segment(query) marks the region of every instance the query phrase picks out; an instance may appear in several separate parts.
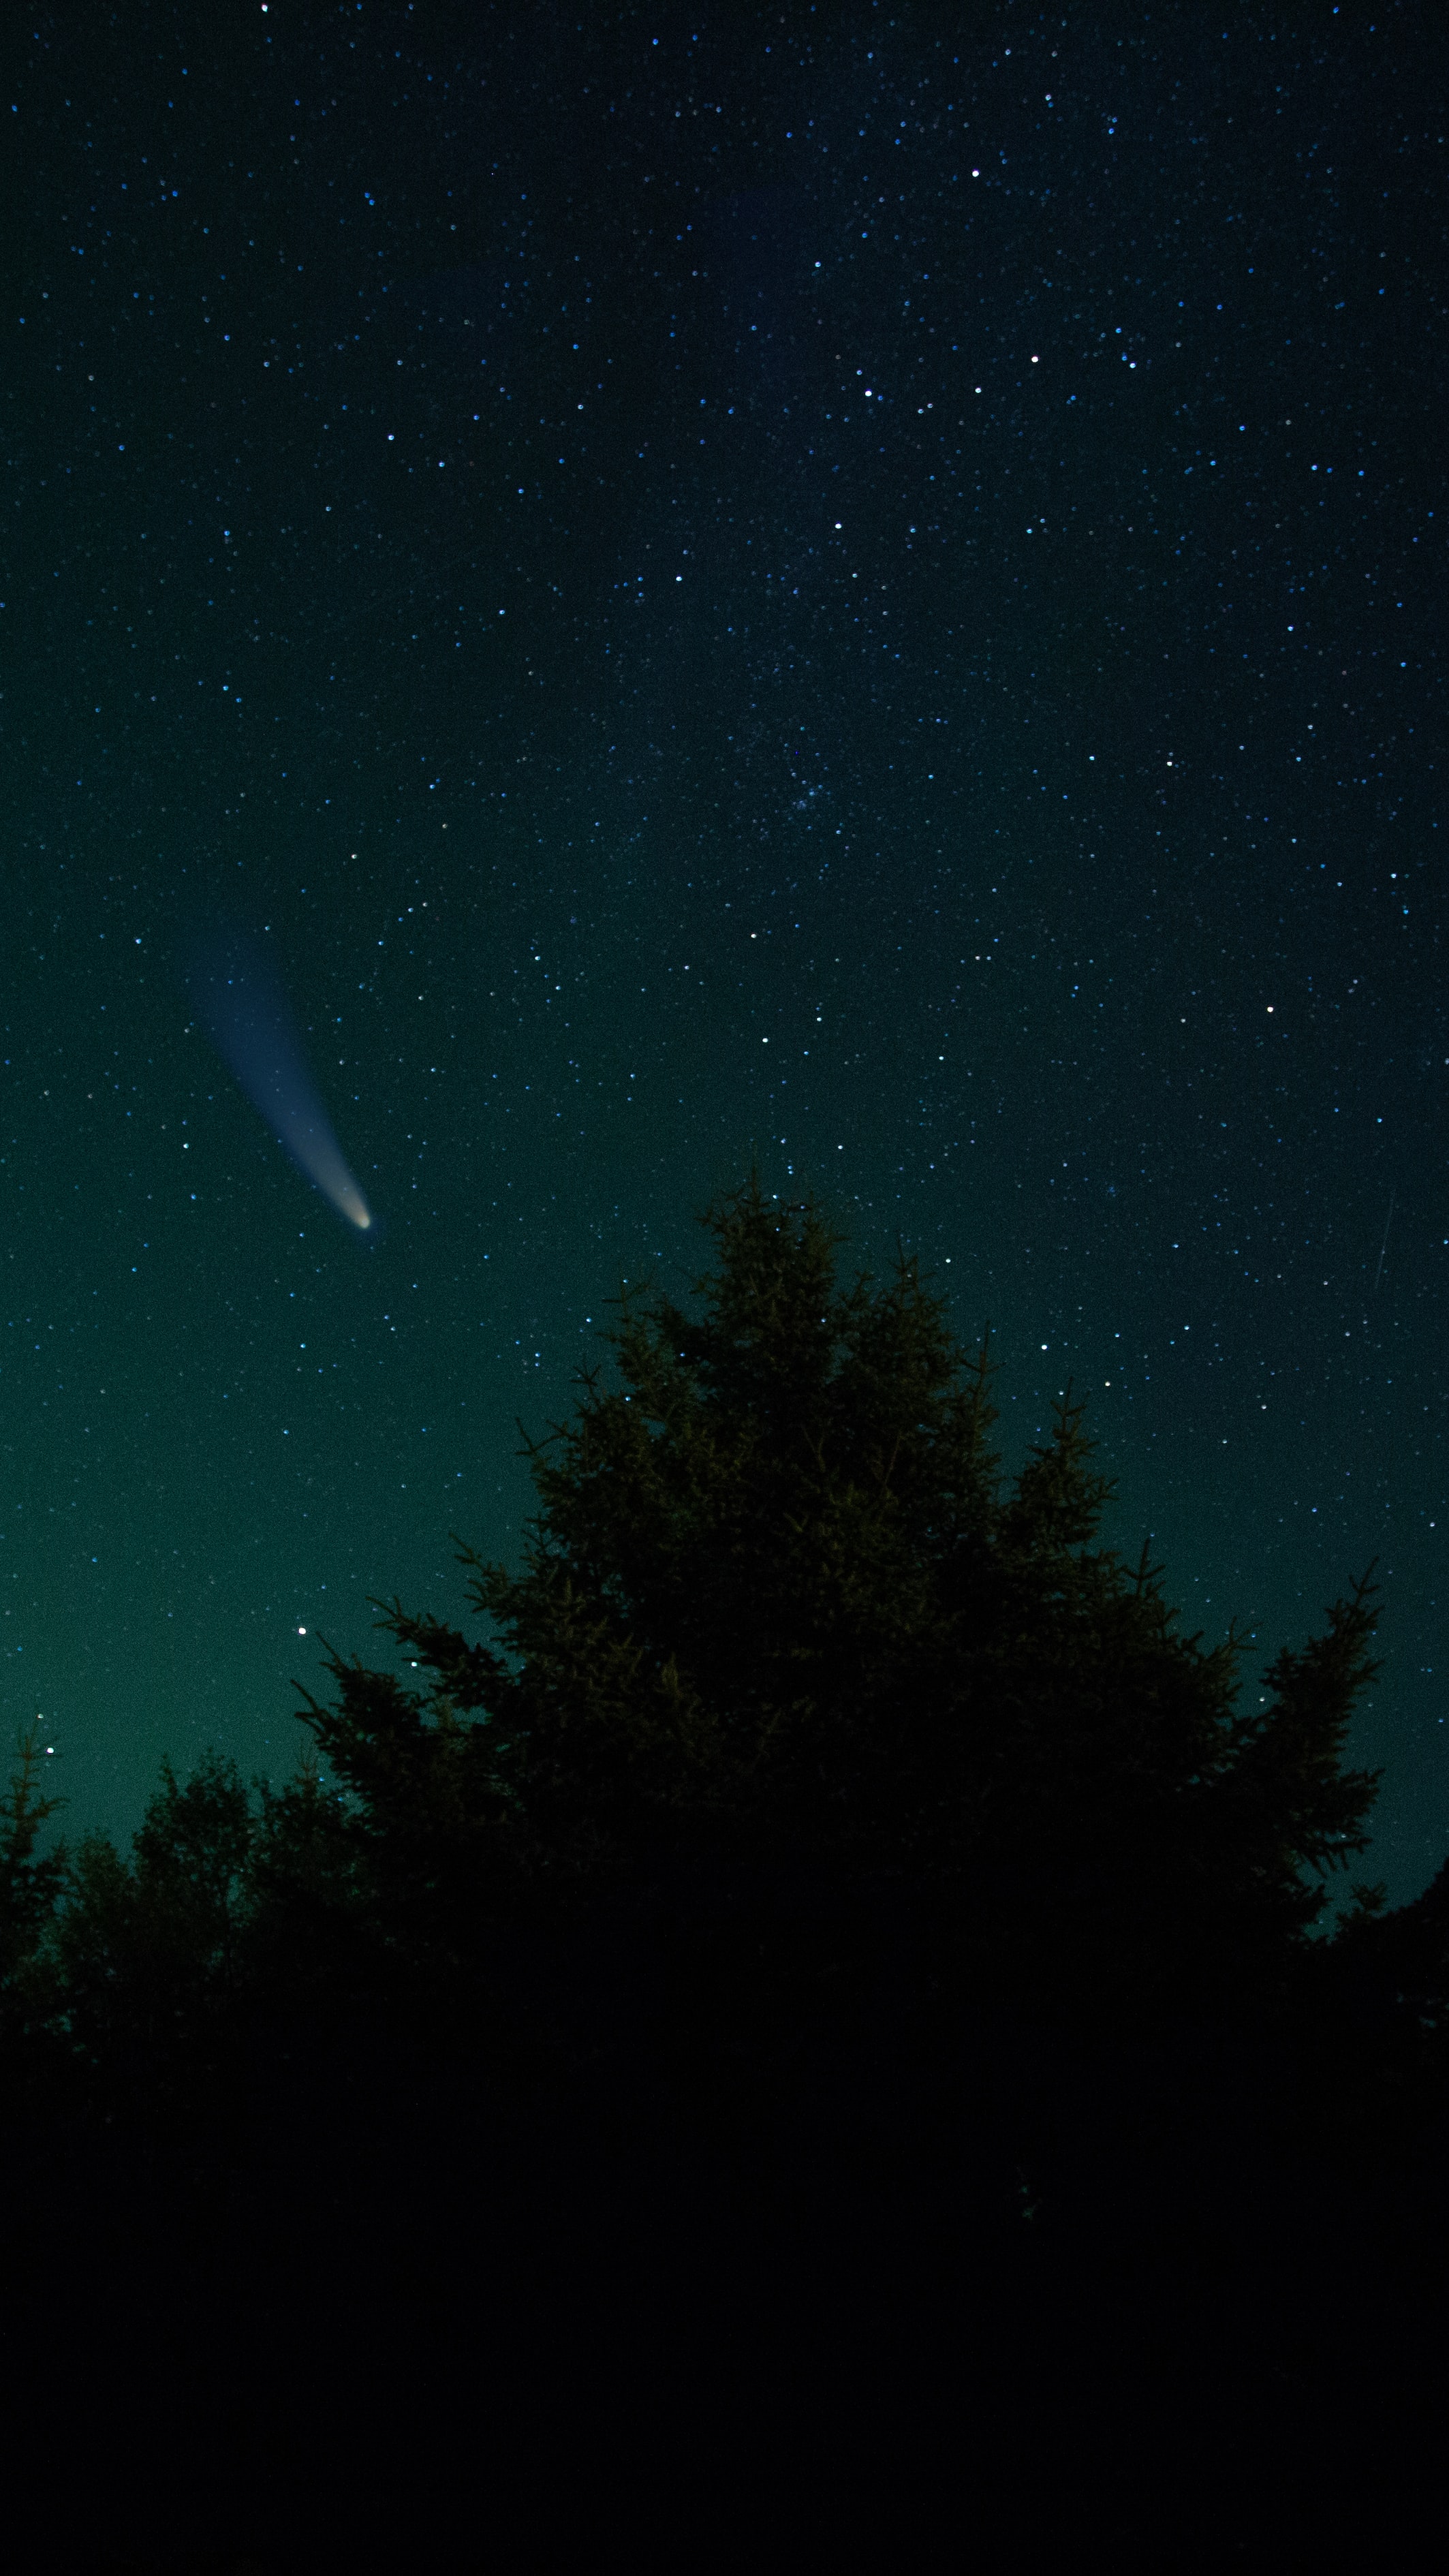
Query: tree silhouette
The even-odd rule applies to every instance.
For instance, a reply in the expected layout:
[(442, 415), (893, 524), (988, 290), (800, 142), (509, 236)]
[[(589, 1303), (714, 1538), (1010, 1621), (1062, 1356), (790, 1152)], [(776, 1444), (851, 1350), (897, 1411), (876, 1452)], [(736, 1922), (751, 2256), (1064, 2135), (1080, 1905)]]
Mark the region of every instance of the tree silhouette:
[(332, 1655), (332, 1702), (302, 1696), (330, 1785), (312, 1763), (278, 1792), (211, 1754), (184, 1787), (168, 1765), (126, 1859), (103, 1834), (41, 1856), (37, 1747), (28, 1739), (0, 1821), (3, 1989), (11, 2030), (41, 2031), (82, 2079), (140, 2095), (229, 2059), (262, 2027), (401, 1996), (456, 2032), (503, 1979), (514, 2031), (563, 2032), (574, 2056), (629, 2045), (780, 2057), (866, 2008), (901, 2028), (929, 1993), (1092, 2024), (1280, 2011), (1292, 1997), (1367, 1997), (1385, 2030), (1430, 2021), (1446, 1985), (1442, 1896), (1380, 1920), (1381, 1891), (1361, 1889), (1335, 1943), (1315, 1940), (1331, 1881), (1365, 1846), (1377, 1775), (1345, 1765), (1346, 1742), (1377, 1616), (1369, 1574), (1329, 1607), (1325, 1631), (1268, 1665), (1261, 1706), (1238, 1712), (1241, 1640), (1182, 1636), (1145, 1547), (1134, 1566), (1098, 1538), (1111, 1493), (1069, 1387), (1018, 1473), (1001, 1470), (989, 1335), (969, 1354), (953, 1338), (943, 1300), (903, 1256), (884, 1281), (840, 1273), (840, 1239), (817, 1207), (779, 1209), (753, 1180), (705, 1213), (714, 1257), (687, 1310), (659, 1291), (622, 1293), (604, 1367), (584, 1371), (573, 1416), (528, 1448), (538, 1501), (518, 1571), (459, 1551), (482, 1638), (429, 1613), (378, 1605), (404, 1669)]
[(358, 1841), (389, 1919), (457, 1947), (524, 1886), (594, 1886), (745, 1863), (804, 1883), (925, 1890), (998, 1977), (1158, 2003), (1278, 1977), (1327, 1904), (1327, 1878), (1363, 1849), (1378, 1775), (1346, 1768), (1343, 1755), (1376, 1617), (1368, 1575), (1329, 1609), (1326, 1633), (1271, 1664), (1260, 1710), (1236, 1713), (1242, 1643), (1181, 1636), (1146, 1550), (1132, 1569), (1096, 1536), (1113, 1486), (1093, 1471), (1081, 1403), (1060, 1399), (1051, 1436), (1008, 1481), (993, 1446), (989, 1335), (971, 1357), (953, 1339), (943, 1303), (904, 1256), (884, 1283), (838, 1275), (839, 1238), (816, 1206), (781, 1211), (753, 1180), (707, 1212), (716, 1257), (688, 1313), (661, 1292), (624, 1291), (610, 1332), (615, 1377), (585, 1371), (575, 1415), (528, 1451), (539, 1501), (520, 1573), (461, 1551), (488, 1641), (394, 1601), (381, 1620), (409, 1659), (406, 1677), (334, 1656), (335, 1701), (304, 1712), (351, 1805)]
[(47, 2019), (47, 1991), (39, 1962), (67, 1882), (69, 1860), (63, 1842), (45, 1851), (38, 1849), (45, 1824), (65, 1801), (38, 1788), (43, 1760), (34, 1723), (18, 1737), (18, 1767), (11, 1775), (8, 1794), (0, 1805), (0, 2033), (12, 2049), (32, 2049)]
[(78, 2069), (121, 2076), (129, 2090), (141, 2092), (165, 2083), (197, 2051), (204, 2053), (235, 2011), (241, 1983), (241, 1948), (248, 1911), (248, 1881), (254, 1829), (246, 1790), (234, 1763), (209, 1753), (183, 1787), (168, 1762), (135, 1837), (129, 1864), (103, 1832), (86, 1835), (67, 1868), (67, 1900), (51, 1928), (45, 1959), (52, 1985), (51, 2012)]

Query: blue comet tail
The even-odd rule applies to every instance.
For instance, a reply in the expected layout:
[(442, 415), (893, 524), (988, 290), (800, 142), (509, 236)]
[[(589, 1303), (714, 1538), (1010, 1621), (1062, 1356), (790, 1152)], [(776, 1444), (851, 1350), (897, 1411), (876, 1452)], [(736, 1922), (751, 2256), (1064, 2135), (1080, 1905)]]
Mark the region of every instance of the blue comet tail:
[(199, 1004), (218, 1049), (241, 1086), (299, 1168), (358, 1232), (374, 1232), (374, 1218), (341, 1150), (308, 1067), (299, 1034), (277, 976), (259, 943), (236, 936), (199, 959), (194, 979)]

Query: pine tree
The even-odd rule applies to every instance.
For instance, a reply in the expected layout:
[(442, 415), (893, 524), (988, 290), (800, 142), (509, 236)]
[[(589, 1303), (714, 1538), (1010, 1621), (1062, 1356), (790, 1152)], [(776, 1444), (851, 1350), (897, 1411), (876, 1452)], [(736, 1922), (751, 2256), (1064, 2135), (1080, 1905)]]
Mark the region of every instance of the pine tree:
[(371, 1894), (356, 1827), (338, 1796), (324, 1788), (316, 1762), (309, 1758), (280, 1791), (261, 1778), (253, 1783), (260, 1804), (247, 1865), (245, 1916), (240, 1939), (241, 1980), (252, 2005), (262, 2012), (279, 2008), (288, 2016), (330, 2009), (359, 1982), (374, 1978), (385, 1957), (368, 1903)]
[(1272, 1664), (1261, 1711), (1236, 1714), (1242, 1641), (1181, 1636), (1146, 1550), (1132, 1569), (1096, 1536), (1113, 1486), (1094, 1472), (1082, 1404), (1062, 1397), (1050, 1436), (1008, 1482), (994, 1448), (990, 1335), (968, 1356), (915, 1261), (901, 1257), (886, 1282), (838, 1276), (839, 1239), (816, 1207), (782, 1211), (752, 1182), (707, 1212), (716, 1258), (687, 1313), (661, 1292), (623, 1291), (609, 1342), (615, 1374), (586, 1370), (574, 1416), (528, 1450), (539, 1502), (520, 1573), (462, 1550), (473, 1606), (492, 1626), (491, 1642), (392, 1602), (382, 1619), (420, 1681), (334, 1658), (335, 1703), (305, 1712), (351, 1804), (360, 1848), (397, 1923), (448, 1920), (451, 1945), (525, 1885), (598, 1884), (749, 1861), (802, 1881), (930, 1889), (1000, 1976), (1115, 1983), (1159, 1999), (1281, 1966), (1322, 1914), (1328, 1878), (1364, 1847), (1377, 1776), (1343, 1766), (1376, 1614), (1368, 1576), (1329, 1610), (1327, 1634)]
[(29, 1983), (35, 1960), (54, 1918), (66, 1879), (68, 1860), (63, 1842), (42, 1853), (37, 1848), (44, 1825), (65, 1801), (40, 1792), (38, 1786), (43, 1760), (36, 1725), (22, 1732), (18, 1742), (19, 1767), (11, 1776), (8, 1795), (0, 1805), (0, 1993), (9, 2025), (27, 2019)]
[(51, 1981), (50, 2016), (78, 2067), (137, 2089), (166, 2084), (189, 2057), (214, 2045), (234, 2015), (241, 1991), (252, 1849), (256, 1830), (245, 1787), (234, 1763), (209, 1752), (183, 1787), (167, 1762), (126, 1861), (104, 1832), (86, 1835), (66, 1868), (66, 1898), (50, 1929), (45, 1955)]

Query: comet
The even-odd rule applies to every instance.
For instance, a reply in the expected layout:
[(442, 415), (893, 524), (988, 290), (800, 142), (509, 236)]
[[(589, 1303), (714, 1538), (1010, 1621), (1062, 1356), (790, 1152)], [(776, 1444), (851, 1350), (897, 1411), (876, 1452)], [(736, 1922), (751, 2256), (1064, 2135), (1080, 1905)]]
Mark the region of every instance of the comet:
[(300, 1034), (276, 973), (259, 943), (235, 934), (198, 958), (193, 977), (201, 1009), (221, 1057), (298, 1168), (360, 1234), (376, 1234), (378, 1226), (341, 1150), (307, 1063)]

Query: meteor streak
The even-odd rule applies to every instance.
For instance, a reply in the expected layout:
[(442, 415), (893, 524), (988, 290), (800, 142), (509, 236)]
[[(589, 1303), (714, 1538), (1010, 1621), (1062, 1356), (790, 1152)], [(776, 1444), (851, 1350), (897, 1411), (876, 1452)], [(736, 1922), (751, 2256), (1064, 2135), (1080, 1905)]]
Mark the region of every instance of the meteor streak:
[(374, 1218), (346, 1162), (306, 1062), (300, 1037), (280, 984), (263, 950), (252, 940), (234, 936), (199, 960), (194, 979), (202, 1010), (218, 1049), (242, 1088), (297, 1165), (348, 1222), (361, 1232), (374, 1231)]

